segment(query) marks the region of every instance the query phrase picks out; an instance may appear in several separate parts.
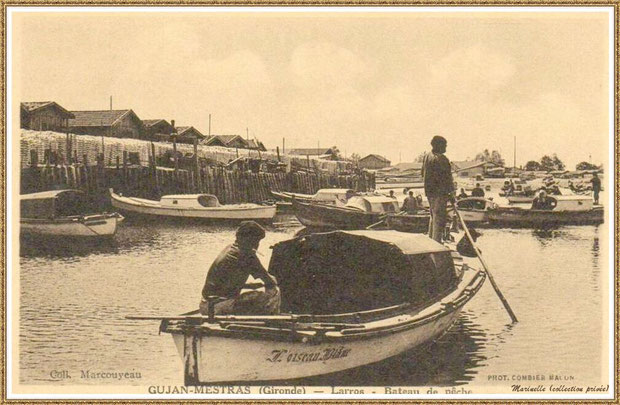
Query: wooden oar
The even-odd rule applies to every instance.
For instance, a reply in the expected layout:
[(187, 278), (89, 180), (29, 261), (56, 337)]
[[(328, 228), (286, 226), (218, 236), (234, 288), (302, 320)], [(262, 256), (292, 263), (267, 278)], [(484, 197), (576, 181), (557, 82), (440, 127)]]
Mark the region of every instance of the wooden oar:
[(455, 204), (453, 202), (453, 207), (457, 217), (458, 217), (461, 224), (479, 260), (484, 268), (487, 275), (497, 295), (514, 323), (518, 321), (516, 316), (505, 298), (499, 288), (495, 282), (493, 277), (489, 270), (489, 269), (481, 255), (479, 250), (476, 246), (467, 226), (465, 222), (462, 218)]

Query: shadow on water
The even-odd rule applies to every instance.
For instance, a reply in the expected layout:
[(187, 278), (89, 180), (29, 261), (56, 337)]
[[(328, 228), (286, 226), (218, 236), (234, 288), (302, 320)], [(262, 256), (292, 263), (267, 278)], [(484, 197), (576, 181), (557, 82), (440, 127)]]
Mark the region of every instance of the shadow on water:
[(377, 363), (326, 375), (308, 378), (275, 382), (273, 384), (282, 385), (332, 386), (336, 380), (339, 386), (452, 386), (465, 384), (473, 379), (486, 357), (481, 354), (486, 344), (488, 338), (486, 332), (471, 319), (471, 315), (463, 312), (447, 333), (437, 340), (427, 345)]

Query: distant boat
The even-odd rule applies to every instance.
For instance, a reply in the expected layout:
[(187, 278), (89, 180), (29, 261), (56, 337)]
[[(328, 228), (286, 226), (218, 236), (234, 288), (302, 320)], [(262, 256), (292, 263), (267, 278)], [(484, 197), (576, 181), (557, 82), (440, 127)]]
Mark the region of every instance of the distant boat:
[(287, 380), (327, 374), (376, 363), (436, 340), (450, 328), (467, 302), (472, 299), (484, 283), (485, 273), (468, 266), (457, 253), (423, 235), (414, 235), (391, 231), (337, 231), (309, 235), (276, 243), (268, 270), (278, 278), (282, 295), (282, 314), (269, 316), (257, 315), (229, 315), (158, 317), (127, 317), (136, 320), (161, 320), (160, 331), (171, 334), (184, 365), (185, 385), (237, 382)]
[(190, 194), (168, 195), (162, 196), (160, 201), (151, 200), (133, 197), (125, 197), (115, 193), (110, 188), (111, 202), (113, 206), (129, 214), (137, 214), (147, 216), (196, 219), (219, 220), (271, 220), (276, 214), (276, 205), (262, 205), (250, 203), (221, 205), (216, 196), (209, 194)]
[(456, 206), (464, 221), (468, 223), (483, 223), (488, 221), (487, 213), (491, 209), (497, 208), (497, 204), (490, 200), (480, 197), (467, 197), (456, 201)]
[(344, 207), (339, 207), (325, 204), (309, 203), (293, 200), (293, 209), (296, 216), (303, 225), (310, 227), (353, 230), (358, 229), (364, 229), (382, 220), (390, 213), (394, 214), (399, 211), (399, 206), (397, 200), (392, 198), (379, 195), (352, 196)]
[(302, 194), (290, 192), (283, 192), (271, 191), (271, 194), (278, 199), (285, 202), (292, 202), (293, 198), (299, 201), (307, 203), (313, 202), (339, 206), (344, 206), (350, 198), (356, 195), (355, 191), (351, 189), (341, 188), (327, 188), (325, 189), (320, 189), (314, 195), (306, 194)]
[(404, 214), (406, 213), (388, 214), (386, 220), (386, 224), (389, 229), (391, 229), (403, 232), (418, 233), (427, 233), (429, 226), (430, 215), (428, 210), (422, 210), (417, 214)]
[(66, 237), (91, 240), (98, 238), (109, 238), (115, 234), (118, 223), (124, 219), (119, 213), (94, 213), (85, 199), (85, 194), (79, 190), (67, 189), (69, 190), (56, 190), (20, 195), (20, 232), (21, 236), (37, 237)]
[(524, 208), (510, 207), (498, 207), (487, 212), (487, 217), (491, 225), (511, 227), (527, 227), (544, 228), (562, 225), (578, 225), (599, 224), (604, 222), (604, 210), (602, 206), (594, 206), (591, 197), (576, 195), (571, 195), (567, 196), (548, 196), (554, 203), (554, 207), (549, 210), (536, 210)]

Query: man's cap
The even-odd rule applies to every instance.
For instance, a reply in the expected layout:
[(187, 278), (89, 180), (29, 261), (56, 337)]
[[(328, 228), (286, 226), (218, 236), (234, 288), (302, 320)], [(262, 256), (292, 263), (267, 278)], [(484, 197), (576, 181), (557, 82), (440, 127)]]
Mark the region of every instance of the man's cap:
[(438, 136), (434, 136), (431, 141), (431, 145), (434, 146), (441, 144), (447, 144), (447, 140), (444, 137), (440, 136), (436, 135)]
[(254, 221), (243, 221), (240, 225), (236, 232), (236, 239), (249, 239), (260, 240), (265, 237), (265, 232), (264, 228)]

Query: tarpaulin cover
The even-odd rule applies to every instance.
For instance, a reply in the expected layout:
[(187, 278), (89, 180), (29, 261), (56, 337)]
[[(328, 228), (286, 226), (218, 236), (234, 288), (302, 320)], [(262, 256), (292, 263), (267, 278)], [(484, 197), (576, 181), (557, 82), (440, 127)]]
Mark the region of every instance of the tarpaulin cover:
[(87, 207), (84, 194), (78, 190), (56, 190), (22, 195), (20, 198), (20, 216), (23, 218), (48, 219), (74, 215), (85, 214)]
[(278, 243), (274, 246), (269, 270), (278, 280), (282, 296), (282, 310), (286, 312), (317, 314), (332, 314), (375, 309), (405, 303), (417, 305), (432, 302), (437, 296), (455, 286), (457, 281), (450, 250), (422, 235), (415, 235), (391, 231), (338, 231), (310, 235)]

